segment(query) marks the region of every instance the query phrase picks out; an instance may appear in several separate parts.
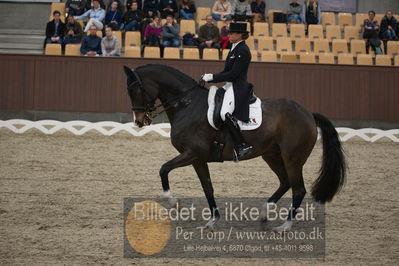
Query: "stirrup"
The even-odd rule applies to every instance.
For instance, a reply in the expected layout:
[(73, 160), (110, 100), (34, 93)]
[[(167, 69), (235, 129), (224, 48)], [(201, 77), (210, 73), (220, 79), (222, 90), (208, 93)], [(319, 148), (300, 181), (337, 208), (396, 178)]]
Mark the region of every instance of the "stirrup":
[(233, 151), (235, 152), (233, 154), (234, 158), (234, 162), (238, 162), (244, 157), (252, 153), (253, 149), (253, 147), (249, 145), (245, 144), (241, 144), (237, 149), (237, 151), (235, 147)]

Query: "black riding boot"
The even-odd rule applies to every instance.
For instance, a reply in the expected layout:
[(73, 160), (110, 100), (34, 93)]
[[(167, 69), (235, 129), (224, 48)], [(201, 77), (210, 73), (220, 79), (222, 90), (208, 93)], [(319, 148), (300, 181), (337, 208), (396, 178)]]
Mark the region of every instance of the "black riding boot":
[(235, 159), (238, 162), (243, 157), (250, 154), (252, 152), (253, 148), (253, 147), (247, 144), (244, 139), (236, 119), (229, 113), (228, 112), (225, 116), (226, 118), (225, 123), (232, 138), (234, 143)]

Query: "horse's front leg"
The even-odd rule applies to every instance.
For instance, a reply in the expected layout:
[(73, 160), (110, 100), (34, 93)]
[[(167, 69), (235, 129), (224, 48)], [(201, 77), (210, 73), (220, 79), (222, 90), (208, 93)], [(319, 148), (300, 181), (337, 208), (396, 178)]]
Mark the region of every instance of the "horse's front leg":
[(211, 230), (212, 230), (214, 225), (218, 220), (221, 217), (217, 208), (213, 193), (213, 188), (207, 163), (196, 160), (193, 164), (193, 166), (199, 178), (208, 202), (208, 204), (212, 214), (212, 217), (205, 226), (206, 229)]
[(169, 198), (169, 203), (170, 203), (172, 207), (177, 207), (178, 199), (174, 198), (170, 190), (168, 175), (170, 171), (177, 168), (186, 166), (192, 164), (196, 159), (192, 152), (188, 151), (187, 151), (179, 155), (178, 155), (178, 156), (162, 165), (161, 169), (160, 170), (160, 176), (161, 178), (164, 195)]

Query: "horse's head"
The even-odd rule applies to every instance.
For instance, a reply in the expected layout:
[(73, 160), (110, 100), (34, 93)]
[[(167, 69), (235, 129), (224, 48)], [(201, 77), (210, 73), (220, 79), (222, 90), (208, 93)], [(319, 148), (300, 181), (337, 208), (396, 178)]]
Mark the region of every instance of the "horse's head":
[(127, 88), (128, 92), (131, 102), (132, 106), (132, 110), (134, 114), (134, 121), (137, 126), (141, 127), (146, 126), (151, 124), (152, 120), (152, 112), (156, 110), (155, 102), (158, 97), (157, 94), (156, 84), (151, 84), (151, 82), (143, 81), (139, 74), (133, 69), (124, 66), (124, 70), (127, 77)]

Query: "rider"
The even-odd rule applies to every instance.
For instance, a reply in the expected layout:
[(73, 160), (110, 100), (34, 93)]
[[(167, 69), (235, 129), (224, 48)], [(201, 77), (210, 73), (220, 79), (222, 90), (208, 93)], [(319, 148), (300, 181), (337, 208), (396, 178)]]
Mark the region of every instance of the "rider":
[(248, 69), (251, 59), (251, 54), (249, 49), (244, 40), (248, 39), (247, 23), (230, 23), (229, 28), (229, 39), (232, 44), (232, 47), (226, 59), (224, 70), (220, 73), (216, 74), (205, 74), (201, 77), (204, 81), (213, 83), (226, 82), (224, 86), (225, 92), (223, 103), (220, 115), (226, 126), (234, 142), (235, 160), (238, 161), (243, 157), (251, 153), (253, 148), (246, 143), (242, 135), (237, 119), (245, 122), (249, 122), (249, 101), (251, 94), (252, 85), (247, 82), (247, 75)]

